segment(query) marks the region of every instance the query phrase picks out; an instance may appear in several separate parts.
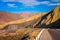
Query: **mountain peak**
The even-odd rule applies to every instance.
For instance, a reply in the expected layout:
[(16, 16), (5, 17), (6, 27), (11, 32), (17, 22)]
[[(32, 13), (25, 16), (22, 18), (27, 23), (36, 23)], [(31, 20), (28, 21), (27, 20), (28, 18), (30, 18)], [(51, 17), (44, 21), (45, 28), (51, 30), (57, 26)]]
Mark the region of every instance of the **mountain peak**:
[(60, 12), (60, 5), (58, 6), (54, 9), (54, 12)]

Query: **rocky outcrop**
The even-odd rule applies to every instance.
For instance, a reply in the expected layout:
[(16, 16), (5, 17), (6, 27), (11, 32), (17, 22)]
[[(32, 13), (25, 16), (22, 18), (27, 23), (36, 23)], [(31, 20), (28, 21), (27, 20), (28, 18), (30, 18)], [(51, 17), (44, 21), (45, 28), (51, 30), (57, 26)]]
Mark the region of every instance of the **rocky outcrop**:
[[(60, 12), (60, 6), (57, 6), (57, 7), (49, 12), (43, 16), (42, 16), (40, 21), (34, 26), (36, 27), (46, 27), (48, 25), (60, 19), (60, 14), (59, 16)], [(48, 27), (49, 27), (50, 26), (48, 26)]]

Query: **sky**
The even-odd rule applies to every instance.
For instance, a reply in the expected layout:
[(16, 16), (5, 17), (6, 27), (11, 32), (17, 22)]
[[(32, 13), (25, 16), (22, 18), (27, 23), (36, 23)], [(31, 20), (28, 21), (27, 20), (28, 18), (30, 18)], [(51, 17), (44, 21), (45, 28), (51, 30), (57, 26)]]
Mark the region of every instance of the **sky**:
[(52, 10), (57, 6), (60, 5), (60, 0), (0, 0), (0, 11), (1, 11), (14, 12), (14, 13), (17, 12), (48, 12)]

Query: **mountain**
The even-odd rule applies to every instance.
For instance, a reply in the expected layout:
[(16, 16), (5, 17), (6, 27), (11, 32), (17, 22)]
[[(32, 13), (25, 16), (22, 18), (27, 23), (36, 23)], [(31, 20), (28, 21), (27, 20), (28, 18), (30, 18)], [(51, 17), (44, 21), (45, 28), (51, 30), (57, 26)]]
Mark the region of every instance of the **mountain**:
[(19, 16), (21, 15), (16, 14), (3, 11), (0, 11), (0, 24), (3, 24), (7, 22), (13, 21), (18, 19), (22, 19), (24, 17)]
[(36, 14), (37, 13), (31, 12), (22, 12), (17, 14), (21, 14), (19, 15), (25, 18), (31, 17), (32, 16)]
[[(60, 14), (60, 6), (58, 6), (49, 12), (47, 13), (39, 13), (35, 15), (34, 16), (28, 17), (28, 18), (18, 19), (18, 20), (12, 21), (4, 24), (6, 24), (0, 25), (0, 28), (3, 28), (8, 26), (8, 27), (12, 25), (12, 28), (14, 26), (15, 27), (16, 26), (16, 27), (31, 27), (31, 26), (34, 26), (35, 27), (36, 26), (36, 27), (41, 24), (40, 23), (44, 24), (44, 25), (48, 25), (58, 20), (58, 19), (60, 19), (60, 15), (59, 15)], [(41, 26), (38, 26), (41, 27)], [(8, 26), (8, 25), (10, 25)], [(36, 25), (37, 25), (37, 26)]]
[(58, 6), (53, 10), (54, 14), (52, 21), (48, 26), (51, 28), (56, 28), (60, 29), (60, 14), (59, 16), (60, 12), (60, 6)]
[[(46, 25), (48, 25), (52, 23), (54, 23), (58, 24), (59, 23), (55, 23), (59, 21), (56, 21), (60, 19), (60, 14), (59, 16), (60, 12), (60, 6), (58, 6), (52, 10), (41, 17), (41, 20), (34, 26), (37, 27), (47, 27), (45, 26), (50, 27)], [(52, 27), (52, 26), (51, 25), (51, 27)]]
[[(8, 25), (10, 26), (10, 25), (19, 25), (18, 27), (26, 27), (27, 25), (28, 27), (34, 26), (35, 27), (35, 26), (37, 27), (38, 25), (40, 25), (40, 23), (44, 24), (44, 25), (49, 25), (51, 23), (55, 22), (56, 20), (60, 19), (60, 15), (59, 14), (60, 14), (60, 6), (58, 6), (49, 12), (47, 13), (39, 13), (35, 15), (27, 18), (23, 18), (23, 19), (18, 19), (19, 20), (12, 21), (4, 24), (6, 24), (0, 25), (0, 28), (3, 28), (6, 27)], [(36, 25), (37, 25), (37, 26)], [(40, 26), (39, 27), (40, 27)]]
[[(12, 26), (13, 28), (13, 26), (16, 27), (32, 27), (35, 23), (39, 21), (42, 15), (43, 17), (43, 15), (47, 13), (41, 13), (43, 14), (39, 13), (35, 15), (27, 18), (20, 19), (13, 21), (0, 25), (0, 29), (2, 29), (6, 27)], [(7, 29), (8, 29), (8, 28), (7, 27)]]
[[(59, 16), (60, 12), (60, 6), (55, 7), (57, 8), (53, 8), (55, 9), (51, 11), (53, 11), (53, 18), (51, 22), (52, 23), (59, 19), (60, 19), (60, 14)], [(47, 22), (47, 24), (48, 24), (48, 23)]]

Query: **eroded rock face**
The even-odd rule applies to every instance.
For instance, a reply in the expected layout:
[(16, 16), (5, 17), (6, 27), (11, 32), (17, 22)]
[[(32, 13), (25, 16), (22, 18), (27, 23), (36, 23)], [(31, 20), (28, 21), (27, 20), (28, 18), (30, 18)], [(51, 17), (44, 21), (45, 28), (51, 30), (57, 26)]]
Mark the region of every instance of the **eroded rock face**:
[[(59, 16), (60, 12), (60, 6), (57, 6), (54, 10), (50, 11), (50, 15), (48, 15), (46, 21), (45, 20), (46, 24), (47, 25), (56, 21), (59, 19), (60, 19), (60, 14)], [(50, 18), (51, 16), (51, 12), (52, 14), (52, 18)], [(47, 15), (49, 13), (48, 11)]]
[(48, 24), (47, 28), (49, 25), (49, 27), (54, 28), (60, 28), (59, 25), (60, 27), (60, 14), (59, 16), (60, 12), (60, 6), (58, 6), (53, 10), (53, 14), (54, 14), (52, 19), (50, 23), (47, 22)]
[[(59, 16), (60, 12), (60, 6), (57, 6), (57, 7), (49, 12), (42, 16), (40, 21), (37, 23), (35, 27), (47, 27), (45, 26), (55, 22), (57, 23), (56, 20), (57, 22), (60, 18), (60, 14)], [(60, 21), (59, 20), (59, 22), (60, 22)]]

